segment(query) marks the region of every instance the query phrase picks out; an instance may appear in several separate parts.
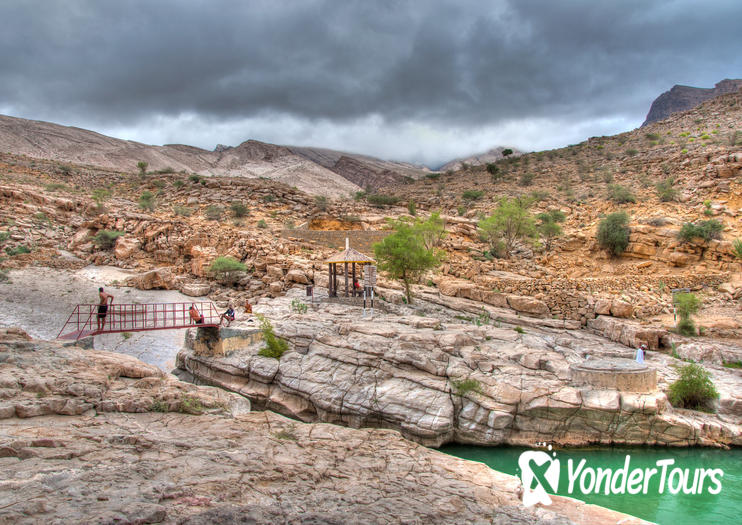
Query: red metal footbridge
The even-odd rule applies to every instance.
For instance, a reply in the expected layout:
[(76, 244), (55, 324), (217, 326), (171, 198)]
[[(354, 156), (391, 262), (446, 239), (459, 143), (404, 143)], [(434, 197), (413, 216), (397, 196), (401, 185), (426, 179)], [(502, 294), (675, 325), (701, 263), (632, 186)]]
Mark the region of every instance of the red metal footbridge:
[[(79, 304), (75, 308), (60, 331), (57, 338), (67, 340), (78, 340), (86, 336), (111, 333), (147, 331), (196, 327), (219, 327), (219, 313), (212, 302), (188, 302), (184, 303), (117, 304), (109, 305), (104, 319), (99, 319), (99, 304)], [(198, 323), (191, 318), (190, 309), (193, 305), (203, 317), (203, 322)]]

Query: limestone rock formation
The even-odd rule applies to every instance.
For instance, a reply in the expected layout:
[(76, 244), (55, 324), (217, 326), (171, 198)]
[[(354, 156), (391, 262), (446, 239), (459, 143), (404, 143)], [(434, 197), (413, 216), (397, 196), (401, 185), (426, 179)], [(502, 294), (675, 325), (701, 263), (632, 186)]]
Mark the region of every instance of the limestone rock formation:
[(268, 412), (250, 413), (246, 399), (212, 387), (199, 387), (181, 382), (131, 357), (32, 340), (18, 330), (1, 330), (0, 335), (0, 453), (0, 523), (187, 523), (191, 524), (275, 522), (286, 523), (467, 523), (568, 524), (623, 523), (633, 525), (645, 522), (626, 515), (559, 496), (549, 508), (524, 508), (519, 499), (520, 482), (515, 477), (411, 443), (390, 430), (354, 430), (327, 424), (303, 424)]
[(661, 94), (658, 98), (653, 101), (648, 114), (642, 126), (645, 126), (651, 123), (663, 120), (674, 113), (689, 110), (699, 105), (705, 101), (727, 93), (732, 93), (742, 88), (742, 79), (724, 79), (716, 84), (713, 88), (701, 88), (688, 86), (678, 85), (673, 86), (670, 90)]
[[(672, 358), (656, 352), (647, 357), (648, 364), (657, 369), (659, 390), (648, 393), (627, 392), (573, 384), (569, 366), (591, 358), (633, 358), (633, 349), (578, 330), (568, 330), (549, 319), (504, 318), (495, 310), (480, 310), (474, 324), (458, 311), (419, 297), (418, 307), (437, 312), (434, 317), (406, 314), (402, 306), (392, 315), (375, 315), (373, 319), (361, 319), (360, 309), (337, 304), (321, 305), (305, 314), (292, 314), (288, 303), (300, 294), (292, 292), (286, 297), (262, 302), (254, 309), (272, 319), (277, 334), (289, 341), (291, 349), (278, 360), (256, 355), (262, 344), (241, 346), (223, 358), (196, 356), (189, 341), (178, 357), (178, 366), (207, 384), (218, 385), (248, 397), (256, 404), (305, 421), (324, 421), (356, 427), (389, 427), (420, 443), (437, 446), (448, 442), (525, 445), (547, 440), (566, 445), (607, 444), (742, 445), (742, 407), (736, 374), (719, 366), (711, 370), (721, 394), (718, 415), (672, 409), (663, 390), (677, 377)], [(636, 341), (640, 334), (634, 332), (626, 342)]]

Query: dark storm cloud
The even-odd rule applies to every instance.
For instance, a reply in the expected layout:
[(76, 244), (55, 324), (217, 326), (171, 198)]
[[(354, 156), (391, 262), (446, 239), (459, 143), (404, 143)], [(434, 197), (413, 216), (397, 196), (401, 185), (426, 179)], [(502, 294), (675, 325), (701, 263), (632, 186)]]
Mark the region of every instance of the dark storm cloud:
[(170, 116), (193, 114), (208, 122), (285, 115), (298, 119), (345, 123), (377, 115), (386, 123), (417, 122), (440, 126), (484, 126), (515, 119), (543, 118), (590, 119), (620, 115), (639, 124), (653, 98), (676, 83), (709, 86), (725, 77), (742, 77), (741, 7), (737, 0), (701, 4), (691, 1), (535, 1), (487, 2), (482, 0), (420, 1), (297, 1), (86, 1), (6, 0), (0, 4), (0, 108), (18, 115), (68, 122), (132, 126), (153, 115)]

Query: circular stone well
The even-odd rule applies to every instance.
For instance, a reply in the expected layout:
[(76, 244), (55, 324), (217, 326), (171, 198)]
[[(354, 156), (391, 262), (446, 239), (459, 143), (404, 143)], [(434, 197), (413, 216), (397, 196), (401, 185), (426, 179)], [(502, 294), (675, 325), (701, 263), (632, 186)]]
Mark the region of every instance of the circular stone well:
[(605, 358), (603, 359), (589, 359), (578, 365), (571, 365), (572, 380), (575, 385), (588, 385), (603, 389), (615, 389), (620, 391), (629, 392), (647, 393), (657, 391), (656, 370), (630, 359), (616, 358)]

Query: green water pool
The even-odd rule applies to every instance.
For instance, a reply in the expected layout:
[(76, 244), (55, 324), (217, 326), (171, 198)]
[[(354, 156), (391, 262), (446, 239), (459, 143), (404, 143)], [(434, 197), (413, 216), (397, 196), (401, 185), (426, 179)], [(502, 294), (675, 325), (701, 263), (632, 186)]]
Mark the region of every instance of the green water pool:
[[(742, 524), (742, 449), (723, 450), (695, 448), (685, 449), (659, 448), (615, 448), (558, 449), (548, 453), (552, 456), (555, 451), (560, 467), (557, 493), (633, 515), (663, 525)], [(485, 447), (450, 445), (439, 449), (447, 454), (484, 463), (492, 469), (521, 477), (518, 461), (521, 453), (531, 449), (516, 447)], [(589, 488), (593, 479), (591, 472), (582, 476), (590, 467), (596, 474), (598, 468), (611, 469), (614, 473), (626, 465), (627, 454), (630, 458), (628, 473), (639, 468), (647, 479), (647, 494), (604, 494), (605, 482), (599, 490)], [(715, 474), (721, 486), (714, 483), (710, 476), (702, 476), (701, 470), (708, 471), (721, 468), (723, 475)], [(569, 494), (570, 471), (568, 462), (572, 459), (573, 490)], [(662, 465), (666, 465), (665, 486), (661, 494)], [(647, 476), (648, 469), (657, 469), (657, 475)], [(676, 476), (671, 473), (676, 467), (682, 470)], [(703, 489), (698, 492), (699, 480), (703, 481)], [(720, 489), (717, 494), (710, 493), (709, 489)], [(671, 494), (670, 485), (679, 492)], [(583, 470), (577, 469), (584, 458)], [(582, 487), (588, 487), (589, 493), (582, 492)], [(670, 466), (668, 459), (675, 460)], [(616, 486), (621, 487), (621, 478)]]

